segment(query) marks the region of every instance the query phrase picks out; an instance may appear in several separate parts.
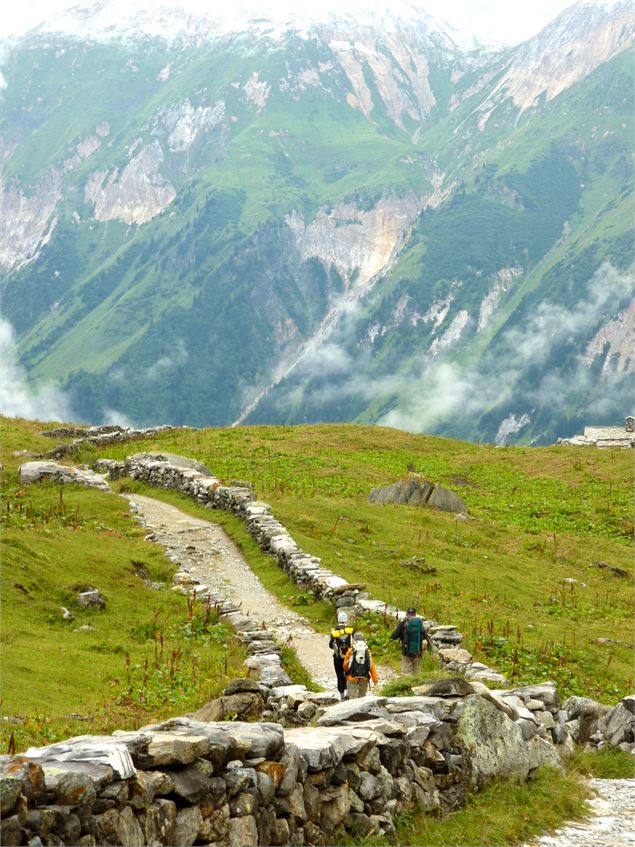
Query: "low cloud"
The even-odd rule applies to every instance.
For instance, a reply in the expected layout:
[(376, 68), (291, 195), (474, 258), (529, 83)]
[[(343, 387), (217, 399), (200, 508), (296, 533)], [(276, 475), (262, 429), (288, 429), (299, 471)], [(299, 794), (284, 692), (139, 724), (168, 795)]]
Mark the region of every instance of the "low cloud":
[[(496, 353), (488, 356), (476, 367), (455, 362), (440, 362), (427, 368), (409, 392), (408, 400), (384, 417), (380, 423), (401, 429), (433, 432), (451, 416), (467, 421), (510, 397), (518, 383), (531, 385), (523, 394), (524, 412), (529, 413), (539, 406), (564, 411), (573, 400), (590, 395), (598, 380), (580, 356), (586, 340), (599, 323), (608, 321), (615, 312), (615, 306), (633, 291), (633, 275), (621, 274), (605, 263), (589, 281), (585, 295), (569, 308), (547, 302), (540, 303), (529, 323), (507, 331), (496, 348)], [(602, 406), (606, 414), (615, 407), (616, 393), (623, 384), (622, 376), (607, 374), (602, 380), (604, 399), (588, 403), (587, 413), (601, 414)], [(573, 363), (564, 369), (554, 369), (549, 363), (550, 358), (566, 344), (579, 351)]]
[(135, 428), (134, 422), (124, 414), (113, 408), (104, 408), (102, 411), (102, 423), (106, 425), (117, 425), (123, 427)]
[[(617, 306), (633, 292), (633, 277), (604, 264), (591, 279), (578, 301), (569, 307), (547, 302), (538, 305), (529, 322), (505, 332), (493, 351), (475, 365), (451, 360), (447, 354), (431, 359), (424, 351), (409, 374), (369, 377), (371, 351), (355, 349), (361, 307), (349, 310), (323, 346), (304, 355), (278, 396), (279, 403), (315, 410), (349, 400), (365, 405), (379, 398), (396, 398), (398, 405), (379, 420), (379, 424), (413, 432), (442, 432), (451, 420), (468, 429), (472, 420), (511, 398), (523, 384), (522, 404), (498, 435), (501, 442), (517, 433), (532, 420), (536, 409), (545, 408), (563, 412), (573, 403), (579, 408), (581, 398), (589, 397), (585, 413), (597, 417), (614, 414), (623, 391), (624, 375), (608, 373), (601, 377), (602, 397), (592, 400), (599, 378), (581, 358), (586, 343), (597, 327), (614, 317)], [(554, 366), (553, 357), (567, 347), (576, 353), (561, 367)]]
[(51, 421), (69, 421), (75, 419), (68, 396), (58, 388), (49, 385), (33, 388), (28, 384), (25, 371), (18, 361), (15, 336), (12, 326), (7, 320), (0, 317), (0, 413), (9, 417), (21, 417), (34, 420)]
[(144, 375), (145, 380), (149, 382), (156, 382), (168, 373), (186, 364), (188, 357), (188, 353), (183, 340), (179, 339), (175, 345), (173, 352), (169, 355), (162, 356), (154, 363), (145, 370)]

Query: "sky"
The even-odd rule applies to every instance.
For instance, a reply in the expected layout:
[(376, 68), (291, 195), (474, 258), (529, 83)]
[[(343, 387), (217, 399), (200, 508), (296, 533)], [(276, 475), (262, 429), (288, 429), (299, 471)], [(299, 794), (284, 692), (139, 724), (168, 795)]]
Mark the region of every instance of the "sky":
[[(512, 44), (526, 40), (537, 33), (564, 9), (572, 5), (575, 0), (525, 0), (521, 3), (508, 0), (415, 0), (432, 15), (474, 35), (480, 40)], [(78, 0), (19, 0), (19, 2), (4, 4), (0, 21), (0, 38), (19, 35), (38, 25), (42, 21), (63, 10), (78, 4)], [(227, 9), (226, 0), (183, 0), (190, 7), (211, 9), (216, 5), (220, 8)], [(263, 0), (263, 6), (293, 9), (298, 0)], [(323, 7), (326, 0), (304, 0), (305, 3), (315, 3)], [(390, 0), (386, 0), (387, 9), (391, 6)], [(364, 6), (364, 0), (360, 0), (360, 6)]]

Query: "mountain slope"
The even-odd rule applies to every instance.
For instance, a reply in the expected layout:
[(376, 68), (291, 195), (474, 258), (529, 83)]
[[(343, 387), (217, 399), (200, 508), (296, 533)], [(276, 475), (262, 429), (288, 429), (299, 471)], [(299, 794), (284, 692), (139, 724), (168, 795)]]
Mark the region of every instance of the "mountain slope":
[[(3, 72), (7, 80), (0, 116), (0, 253), (2, 310), (20, 337), (20, 359), (33, 381), (61, 380), (78, 415), (93, 422), (115, 412), (142, 423), (226, 424), (238, 421), (366, 420), (475, 438), (542, 440), (572, 433), (589, 413), (613, 421), (635, 366), (625, 353), (632, 314), (629, 133), (632, 125), (632, 11), (627, 3), (578, 3), (536, 38), (510, 51), (464, 53), (430, 18), (408, 3), (376, 21), (331, 15), (327, 20), (179, 17), (162, 9), (149, 18), (135, 6), (127, 17), (110, 1), (91, 14), (64, 16), (13, 48)], [(582, 310), (570, 334), (511, 367), (509, 350), (539, 333), (532, 322)], [(149, 20), (162, 37), (145, 33)]]

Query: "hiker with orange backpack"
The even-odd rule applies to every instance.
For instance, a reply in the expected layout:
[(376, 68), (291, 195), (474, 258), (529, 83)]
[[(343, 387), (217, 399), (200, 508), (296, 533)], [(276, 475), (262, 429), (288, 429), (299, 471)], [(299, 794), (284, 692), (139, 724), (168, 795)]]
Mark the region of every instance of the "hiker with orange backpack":
[(378, 678), (375, 664), (367, 644), (360, 632), (355, 632), (352, 637), (352, 644), (346, 655), (343, 666), (346, 674), (348, 699), (353, 699), (366, 696), (370, 679), (377, 686)]
[(393, 640), (399, 640), (402, 645), (402, 656), (401, 669), (403, 674), (413, 675), (420, 672), (422, 655), (427, 646), (432, 651), (432, 642), (421, 618), (417, 616), (415, 608), (411, 607), (406, 611), (406, 616), (398, 625), (390, 637)]

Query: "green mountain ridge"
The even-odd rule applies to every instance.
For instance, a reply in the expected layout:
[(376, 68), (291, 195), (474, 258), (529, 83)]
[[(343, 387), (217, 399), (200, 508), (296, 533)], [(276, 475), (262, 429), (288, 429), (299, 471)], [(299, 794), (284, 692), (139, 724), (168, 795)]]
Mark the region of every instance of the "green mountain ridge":
[[(186, 47), (145, 40), (143, 44), (83, 42), (60, 35), (33, 36), (11, 53), (3, 71), (8, 81), (0, 109), (0, 136), (4, 157), (0, 194), (6, 213), (0, 232), (0, 306), (19, 336), (19, 358), (32, 383), (58, 382), (71, 399), (75, 416), (94, 423), (117, 413), (137, 423), (212, 424), (360, 420), (478, 440), (544, 442), (575, 433), (583, 422), (612, 423), (623, 417), (635, 365), (627, 349), (632, 326), (632, 57), (626, 4), (616, 4), (610, 21), (585, 20), (583, 7), (524, 46), (500, 54), (464, 55), (413, 32), (396, 38), (359, 31), (344, 43), (323, 32), (271, 42), (238, 38)], [(523, 100), (534, 54), (563, 73), (565, 45), (591, 42), (603, 26), (614, 46), (588, 70), (565, 68), (573, 80), (547, 79), (544, 93), (528, 105)], [(540, 333), (540, 320), (570, 332)], [(531, 337), (545, 338), (540, 351), (527, 353)]]

